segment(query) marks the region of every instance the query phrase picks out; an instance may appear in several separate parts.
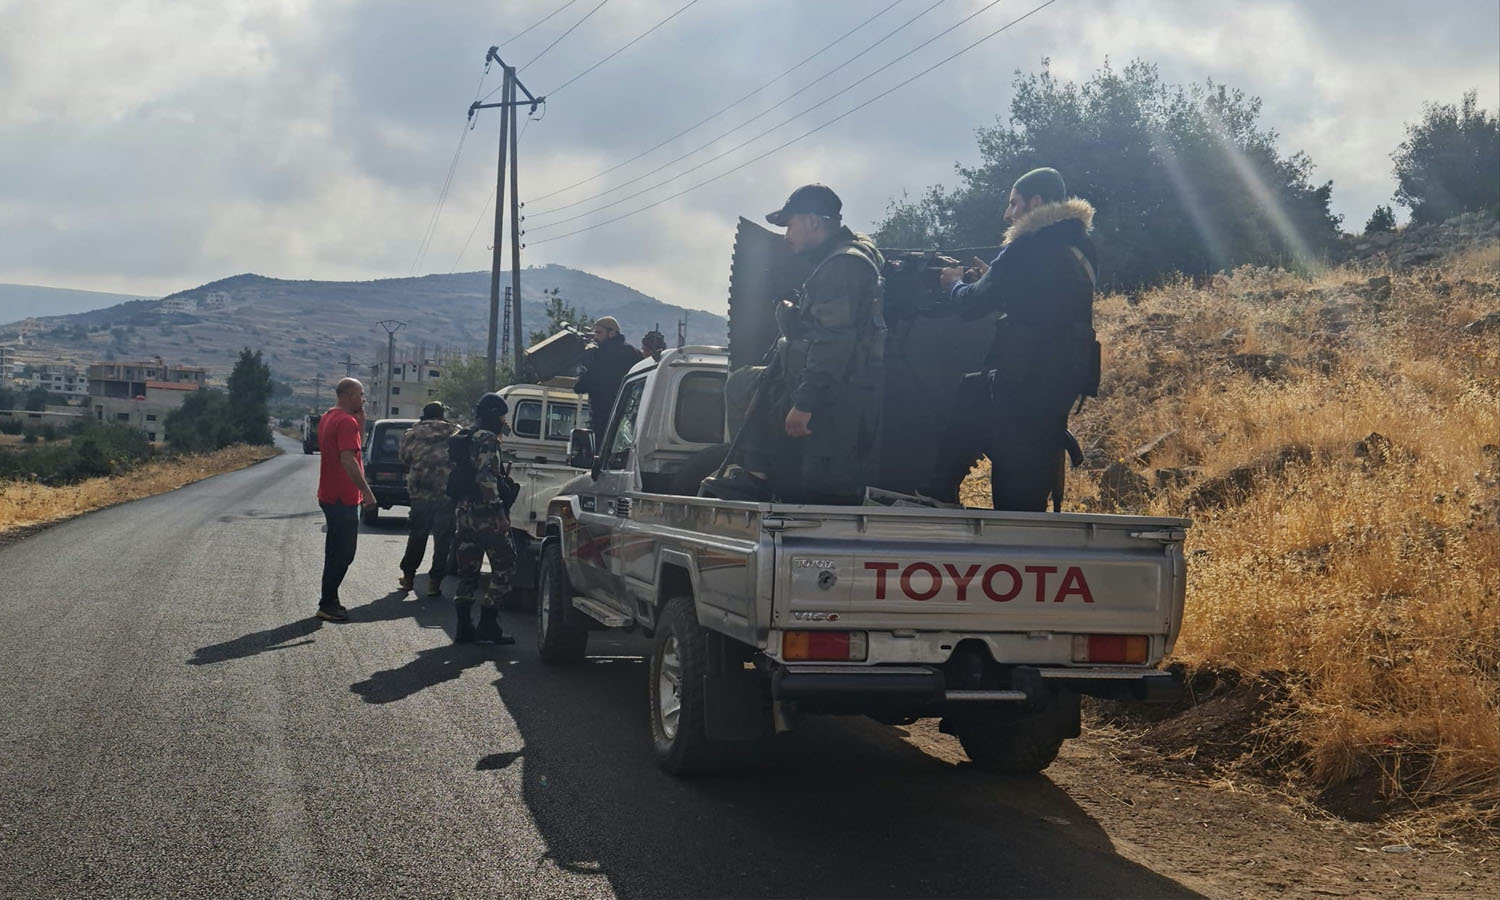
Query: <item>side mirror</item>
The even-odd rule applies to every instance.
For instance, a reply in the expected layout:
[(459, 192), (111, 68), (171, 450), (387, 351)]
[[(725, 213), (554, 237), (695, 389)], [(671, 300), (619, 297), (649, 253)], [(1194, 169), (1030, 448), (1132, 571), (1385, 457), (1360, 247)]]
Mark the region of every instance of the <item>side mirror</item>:
[(586, 469), (592, 468), (595, 458), (594, 435), (590, 429), (582, 428), (576, 428), (571, 431), (568, 444), (568, 465), (575, 468)]

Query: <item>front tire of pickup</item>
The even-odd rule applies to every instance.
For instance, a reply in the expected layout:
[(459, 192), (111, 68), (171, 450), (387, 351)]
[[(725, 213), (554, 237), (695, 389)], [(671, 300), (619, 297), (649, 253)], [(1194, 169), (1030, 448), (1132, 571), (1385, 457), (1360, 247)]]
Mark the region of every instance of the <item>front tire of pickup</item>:
[(670, 600), (659, 618), (649, 670), (649, 713), (654, 752), (661, 767), (672, 775), (687, 775), (711, 770), (720, 760), (720, 747), (706, 735), (704, 682), (708, 663), (707, 635), (696, 619), (692, 597), (680, 596)]
[(1063, 741), (1050, 722), (1037, 718), (1011, 720), (995, 719), (966, 725), (957, 734), (964, 751), (977, 766), (996, 774), (1017, 776), (1038, 774), (1045, 769), (1056, 759)]
[(552, 665), (566, 665), (579, 663), (585, 658), (589, 634), (588, 629), (569, 622), (568, 615), (571, 595), (559, 543), (554, 540), (544, 546), (539, 565), (539, 583), (536, 602), (538, 655), (543, 662)]

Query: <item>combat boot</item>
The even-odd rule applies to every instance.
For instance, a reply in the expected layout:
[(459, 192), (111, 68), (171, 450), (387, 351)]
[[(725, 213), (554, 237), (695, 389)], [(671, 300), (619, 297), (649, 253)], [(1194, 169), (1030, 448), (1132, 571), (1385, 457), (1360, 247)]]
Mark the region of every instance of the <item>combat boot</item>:
[(475, 631), (471, 615), (472, 601), (466, 599), (460, 600), (456, 599), (454, 604), (457, 617), (454, 635), (454, 643), (472, 643), (475, 639)]
[(475, 636), (476, 641), (493, 643), (499, 645), (515, 644), (515, 639), (504, 633), (498, 621), (498, 607), (492, 604), (480, 606), (479, 621)]

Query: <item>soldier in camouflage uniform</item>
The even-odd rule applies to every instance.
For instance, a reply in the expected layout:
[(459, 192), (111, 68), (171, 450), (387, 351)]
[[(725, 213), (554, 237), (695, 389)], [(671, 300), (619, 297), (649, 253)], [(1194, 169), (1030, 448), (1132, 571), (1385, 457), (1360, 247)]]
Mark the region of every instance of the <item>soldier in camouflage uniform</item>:
[(410, 500), (409, 535), (405, 552), (400, 563), (401, 575), (397, 585), (403, 590), (411, 590), (430, 535), (434, 543), (434, 555), (428, 579), (428, 596), (441, 595), (454, 529), (454, 501), (445, 494), (450, 467), (447, 441), (459, 428), (444, 419), (445, 409), (442, 403), (432, 402), (424, 407), (421, 419), (402, 435), (399, 453), (400, 459), (408, 467), (407, 484)]
[[(871, 239), (841, 224), (841, 201), (831, 189), (815, 183), (796, 189), (781, 209), (766, 216), (770, 224), (787, 227), (786, 241), (813, 266), (796, 302), (782, 300), (776, 312), (781, 335), (772, 368), (748, 367), (731, 374), (725, 390), (732, 431), (744, 430), (733, 463), (721, 478), (705, 480), (704, 493), (729, 499), (761, 499), (775, 496), (787, 502), (859, 504), (873, 471), (879, 424), (885, 335), (881, 296), (882, 257)], [(762, 396), (750, 409), (757, 383)]]
[[(481, 396), (474, 409), (476, 427), (453, 438), (466, 443), (474, 482), (456, 508), (457, 561), (459, 580), (455, 597), (456, 615), (455, 642), (486, 641), (498, 644), (514, 644), (514, 638), (504, 634), (498, 620), (498, 600), (510, 592), (516, 559), (508, 515), (509, 504), (515, 497), (508, 489), (512, 484), (503, 471), (499, 443), (508, 410), (507, 402), (496, 392)], [(492, 575), (480, 605), (478, 627), (474, 627), (470, 616), (482, 563), (488, 555)]]

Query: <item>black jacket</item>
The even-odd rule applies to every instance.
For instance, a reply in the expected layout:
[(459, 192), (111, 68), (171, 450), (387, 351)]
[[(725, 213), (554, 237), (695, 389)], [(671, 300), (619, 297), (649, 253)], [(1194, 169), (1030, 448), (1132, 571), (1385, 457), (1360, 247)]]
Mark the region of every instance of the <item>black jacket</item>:
[(1086, 201), (1076, 198), (1042, 206), (1021, 217), (1008, 231), (1000, 251), (985, 275), (973, 285), (955, 285), (951, 293), (961, 315), (969, 319), (1002, 311), (985, 366), (994, 373), (993, 400), (1014, 411), (1030, 414), (1065, 412), (1086, 385), (1093, 356), (1092, 306), (1098, 262), (1096, 249), (1088, 236), (1094, 211)]
[(596, 433), (602, 433), (612, 411), (612, 407), (622, 381), (631, 368), (642, 359), (640, 352), (625, 341), (623, 335), (617, 334), (585, 352), (583, 361), (584, 371), (575, 384), (575, 392), (589, 396), (591, 427)]

